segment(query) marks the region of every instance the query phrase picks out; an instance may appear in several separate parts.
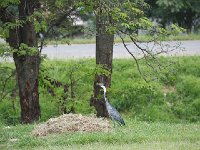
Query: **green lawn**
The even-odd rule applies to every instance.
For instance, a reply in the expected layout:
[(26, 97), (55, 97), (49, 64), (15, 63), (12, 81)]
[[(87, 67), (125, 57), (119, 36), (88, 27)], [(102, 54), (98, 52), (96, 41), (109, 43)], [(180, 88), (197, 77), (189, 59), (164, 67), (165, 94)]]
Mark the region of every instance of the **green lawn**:
[[(47, 44), (65, 44), (69, 43), (72, 44), (91, 44), (95, 43), (95, 39), (94, 37), (88, 38), (84, 38), (84, 37), (82, 38), (74, 38), (72, 39), (68, 38), (64, 38), (56, 40), (47, 40)], [(193, 40), (200, 40), (200, 34), (192, 34), (186, 35), (188, 34), (182, 34), (184, 35), (170, 36), (169, 36), (164, 39), (161, 40), (168, 41), (176, 41)], [(152, 37), (148, 36), (141, 35), (139, 36), (138, 37), (138, 41), (147, 41), (152, 40)], [(115, 38), (115, 43), (119, 43), (122, 42), (120, 38), (118, 37)], [(125, 38), (126, 43), (127, 42), (131, 42), (132, 41), (128, 38)]]
[(0, 150), (13, 149), (27, 149), (34, 149), (38, 150), (53, 149), (59, 150), (60, 149), (84, 149), (91, 150), (96, 149), (103, 150), (110, 149), (117, 150), (123, 149), (127, 150), (136, 149), (144, 150), (142, 149), (157, 150), (200, 150), (200, 123), (185, 123), (173, 124), (157, 122), (157, 123), (140, 122), (132, 119), (125, 118), (127, 126), (115, 128), (108, 133), (67, 133), (50, 135), (43, 137), (35, 137), (30, 134), (35, 125), (24, 125), (12, 126), (8, 127), (1, 125), (0, 132)]

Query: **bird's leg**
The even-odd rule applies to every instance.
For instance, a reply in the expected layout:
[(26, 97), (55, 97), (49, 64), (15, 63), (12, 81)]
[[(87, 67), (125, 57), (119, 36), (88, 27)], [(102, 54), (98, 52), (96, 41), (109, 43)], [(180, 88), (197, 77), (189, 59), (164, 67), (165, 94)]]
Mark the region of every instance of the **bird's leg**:
[(118, 126), (121, 127), (123, 126), (118, 122)]
[(116, 123), (116, 122), (113, 118), (113, 122), (114, 126), (112, 127), (117, 128), (122, 126), (118, 123)]
[(111, 119), (113, 123), (113, 127), (115, 128), (115, 121), (111, 116)]
[(114, 129), (115, 127), (115, 121), (113, 119), (114, 125)]

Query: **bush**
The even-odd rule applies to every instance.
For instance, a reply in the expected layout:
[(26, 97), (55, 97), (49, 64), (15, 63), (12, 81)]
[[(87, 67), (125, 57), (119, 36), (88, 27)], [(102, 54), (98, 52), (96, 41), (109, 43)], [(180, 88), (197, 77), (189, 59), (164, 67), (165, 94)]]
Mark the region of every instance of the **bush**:
[(113, 87), (111, 90), (112, 99), (114, 100), (113, 103), (117, 108), (117, 109), (121, 111), (121, 110), (130, 111), (128, 110), (133, 109), (137, 112), (141, 112), (139, 111), (144, 107), (146, 107), (149, 103), (154, 102), (156, 102), (153, 100), (158, 100), (159, 102), (159, 99), (157, 99), (153, 98), (157, 95), (157, 91), (153, 91), (149, 85), (143, 81), (144, 82), (138, 81), (136, 81), (132, 82), (130, 81), (125, 83), (119, 87), (113, 85)]
[(15, 107), (13, 104), (11, 100), (5, 99), (4, 100), (0, 102), (0, 118), (1, 122), (7, 125), (15, 125), (19, 123), (20, 121), (20, 117), (19, 102), (17, 99), (15, 102)]
[(177, 92), (181, 95), (187, 98), (183, 98), (189, 100), (187, 101), (192, 101), (190, 100), (196, 98), (200, 97), (200, 78), (190, 75), (185, 76), (185, 75), (181, 76), (180, 76), (176, 86), (177, 90)]
[(196, 77), (200, 77), (200, 60), (199, 56), (192, 56), (188, 57), (181, 57), (176, 59), (179, 59), (178, 69), (178, 73), (181, 74), (187, 75), (191, 75)]
[(170, 107), (166, 105), (149, 105), (148, 107), (144, 108), (140, 116), (141, 119), (143, 120), (150, 121), (154, 121), (152, 122), (158, 121), (173, 122), (177, 120)]
[(187, 120), (192, 122), (196, 122), (200, 120), (200, 112), (199, 114), (200, 106), (200, 98), (199, 100), (200, 94), (200, 78), (192, 75), (183, 75), (183, 74), (178, 76), (178, 80), (176, 82), (176, 91), (171, 93), (168, 93), (166, 99), (167, 97), (167, 100), (170, 104), (171, 105), (171, 109), (176, 117), (182, 120)]

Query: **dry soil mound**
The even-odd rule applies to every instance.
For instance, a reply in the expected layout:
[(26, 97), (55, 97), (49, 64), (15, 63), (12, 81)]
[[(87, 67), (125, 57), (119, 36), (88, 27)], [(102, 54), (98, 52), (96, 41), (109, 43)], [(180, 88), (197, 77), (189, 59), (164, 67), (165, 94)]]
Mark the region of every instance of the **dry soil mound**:
[(47, 122), (40, 124), (37, 126), (35, 128), (32, 132), (33, 135), (38, 136), (44, 136), (48, 134), (55, 133), (61, 133), (69, 131), (76, 132), (76, 131), (85, 132), (93, 132), (104, 131), (106, 132), (110, 130), (111, 128), (107, 119), (103, 118), (98, 118), (95, 116), (84, 116), (80, 114), (65, 114), (56, 118), (52, 118), (47, 121)]

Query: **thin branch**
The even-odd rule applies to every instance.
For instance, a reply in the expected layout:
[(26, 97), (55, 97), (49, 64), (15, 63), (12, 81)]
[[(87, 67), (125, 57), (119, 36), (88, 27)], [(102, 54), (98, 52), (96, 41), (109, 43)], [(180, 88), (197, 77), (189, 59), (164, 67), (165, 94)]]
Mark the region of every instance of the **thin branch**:
[(128, 53), (132, 56), (136, 63), (137, 67), (138, 70), (140, 74), (146, 83), (148, 83), (147, 79), (143, 76), (142, 71), (141, 71), (139, 63), (137, 59), (130, 51), (125, 43), (125, 42), (122, 36), (120, 35), (119, 34), (121, 41), (122, 39), (122, 42)]
[(3, 7), (5, 8), (0, 8), (0, 20), (5, 23), (5, 22), (9, 22), (13, 21), (14, 18), (11, 14), (10, 16), (10, 12), (9, 14), (7, 10), (6, 11), (7, 7)]
[(5, 90), (7, 83), (11, 77), (15, 75), (16, 74), (16, 70), (14, 70), (11, 75), (8, 76), (5, 80), (3, 84), (3, 87), (1, 93), (2, 93), (3, 97), (2, 95), (0, 101), (2, 101), (6, 96), (9, 92), (8, 92), (4, 94), (3, 94), (5, 91)]

